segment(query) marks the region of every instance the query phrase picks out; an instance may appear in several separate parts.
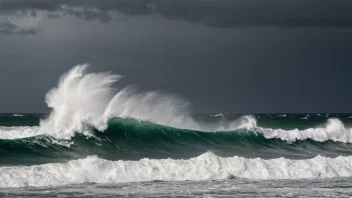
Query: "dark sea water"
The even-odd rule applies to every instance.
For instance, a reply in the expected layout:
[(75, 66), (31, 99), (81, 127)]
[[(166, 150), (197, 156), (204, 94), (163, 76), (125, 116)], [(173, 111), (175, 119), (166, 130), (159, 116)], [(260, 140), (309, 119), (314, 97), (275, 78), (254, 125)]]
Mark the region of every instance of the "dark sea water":
[(216, 130), (196, 130), (197, 128), (169, 126), (155, 123), (151, 121), (132, 118), (111, 118), (103, 131), (91, 125), (85, 125), (84, 130), (73, 133), (70, 138), (54, 135), (43, 127), (39, 120), (47, 120), (49, 115), (43, 114), (0, 114), (0, 196), (7, 197), (118, 197), (242, 197), (352, 197), (352, 128), (352, 114), (263, 114), (247, 115), (222, 113), (224, 114), (191, 114), (192, 119), (203, 126), (213, 129), (211, 123), (217, 123)]

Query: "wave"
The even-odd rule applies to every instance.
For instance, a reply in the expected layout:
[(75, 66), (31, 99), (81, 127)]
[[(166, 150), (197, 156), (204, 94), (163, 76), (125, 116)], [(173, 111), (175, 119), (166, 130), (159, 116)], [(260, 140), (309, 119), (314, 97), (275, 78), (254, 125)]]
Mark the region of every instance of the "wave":
[(221, 113), (217, 113), (219, 114), (214, 114), (210, 116), (217, 117), (221, 117), (225, 115)]
[(223, 132), (232, 133), (240, 131), (247, 131), (261, 135), (268, 139), (277, 139), (289, 142), (308, 140), (320, 142), (330, 141), (346, 143), (352, 143), (352, 130), (345, 127), (343, 123), (337, 119), (329, 119), (325, 125), (319, 127), (304, 129), (297, 129), (287, 130), (261, 127), (257, 125), (257, 120), (252, 116), (244, 116), (235, 120), (228, 120), (223, 116), (219, 116), (220, 121), (214, 122), (206, 122), (197, 120), (192, 117), (188, 109), (189, 103), (177, 97), (156, 92), (150, 92), (138, 93), (129, 87), (117, 91), (111, 86), (123, 77), (121, 76), (108, 73), (86, 73), (88, 64), (76, 66), (60, 78), (58, 86), (50, 90), (46, 95), (46, 102), (52, 110), (49, 116), (45, 119), (41, 120), (39, 126), (25, 127), (0, 127), (0, 139), (11, 139), (26, 138), (44, 135), (57, 140), (70, 140), (78, 133), (82, 134), (88, 137), (92, 135), (92, 130), (103, 132), (107, 130), (110, 121), (115, 118), (125, 119), (132, 118), (140, 121), (144, 121), (158, 125), (162, 127), (167, 127), (198, 132)]
[(116, 92), (111, 85), (123, 77), (106, 73), (86, 73), (87, 65), (80, 65), (75, 67), (61, 77), (58, 86), (49, 91), (46, 96), (46, 103), (53, 109), (48, 118), (40, 122), (39, 133), (49, 135), (57, 139), (71, 139), (77, 131), (88, 135), (91, 127), (103, 132), (107, 128), (110, 120), (117, 117), (122, 118), (131, 118), (146, 121), (165, 126), (196, 131), (212, 132), (225, 131), (234, 131), (242, 129), (250, 130), (262, 134), (267, 138), (275, 138), (291, 142), (309, 139), (316, 141), (322, 142), (330, 140), (338, 142), (352, 143), (352, 130), (345, 128), (342, 122), (336, 119), (329, 119), (325, 127), (320, 127), (303, 130), (288, 130), (264, 128), (257, 126), (257, 120), (252, 116), (246, 116), (236, 120), (227, 120), (224, 118), (217, 122), (208, 123), (195, 120), (190, 114), (188, 109), (189, 103), (177, 97), (156, 92), (152, 92), (138, 93), (131, 88), (127, 87)]
[[(290, 159), (305, 158), (311, 158), (317, 155), (322, 155), (331, 157), (335, 157), (341, 155), (352, 155), (352, 144), (345, 144), (341, 142), (327, 141), (323, 143), (308, 139), (289, 143), (278, 138), (265, 137), (265, 135), (254, 130), (240, 129), (229, 132), (204, 132), (181, 129), (159, 125), (150, 122), (124, 118), (114, 118), (108, 124), (108, 128), (102, 132), (98, 131), (97, 129), (91, 128), (88, 136), (82, 133), (78, 133), (69, 140), (61, 140), (55, 139), (49, 136), (41, 135), (18, 139), (13, 138), (16, 135), (22, 135), (26, 133), (20, 132), (8, 133), (9, 139), (0, 139), (0, 165), (30, 165), (55, 162), (82, 158), (88, 155), (97, 155), (105, 159), (114, 160), (120, 159), (129, 160), (138, 160), (144, 158), (160, 159), (169, 157), (174, 159), (187, 158), (193, 157), (210, 150), (219, 155), (224, 157), (236, 155), (246, 157), (260, 157), (264, 159), (269, 159), (282, 156)], [(32, 126), (33, 132), (37, 133)]]
[[(337, 118), (329, 118), (325, 124), (314, 127), (317, 122), (313, 116), (309, 116), (309, 127), (297, 129), (285, 127), (272, 128), (258, 124), (256, 118), (251, 115), (229, 120), (226, 114), (213, 114), (209, 120), (198, 119), (190, 114), (189, 103), (175, 96), (154, 92), (139, 93), (130, 87), (119, 90), (114, 89), (112, 85), (120, 80), (122, 76), (105, 73), (86, 73), (88, 65), (78, 65), (60, 78), (58, 85), (46, 94), (46, 102), (52, 110), (48, 117), (42, 118), (38, 124), (38, 117), (25, 114), (25, 118), (12, 115), (1, 120), (0, 136), (0, 187), (53, 186), (86, 183), (102, 183), (133, 182), (163, 180), (167, 181), (236, 179), (235, 177), (253, 179), (308, 179), (342, 177), (352, 177), (352, 157), (343, 156), (352, 154), (352, 141), (352, 130)], [(304, 121), (290, 115), (281, 115), (285, 119)], [(29, 126), (17, 126), (24, 123)]]
[(290, 142), (300, 141), (309, 139), (320, 142), (330, 141), (348, 143), (352, 143), (352, 129), (347, 129), (342, 122), (338, 119), (328, 119), (327, 123), (322, 127), (310, 128), (302, 130), (296, 129), (291, 130), (275, 129), (256, 127), (255, 131), (264, 135), (264, 137), (271, 139), (275, 138)]
[(188, 110), (189, 103), (175, 96), (163, 94), (153, 91), (138, 93), (130, 87), (123, 88), (117, 92), (112, 88), (112, 84), (117, 82), (123, 76), (106, 73), (87, 73), (86, 71), (88, 64), (76, 66), (60, 78), (58, 86), (50, 90), (46, 95), (46, 103), (52, 110), (48, 118), (40, 121), (40, 133), (49, 135), (58, 139), (69, 139), (73, 137), (76, 132), (86, 132), (88, 127), (93, 127), (101, 131), (105, 130), (110, 119), (117, 117), (124, 118), (132, 118), (140, 120), (149, 121), (161, 125), (185, 129), (200, 131), (230, 131), (250, 126), (243, 126), (242, 121), (224, 121), (217, 123), (201, 123), (193, 119)]
[(160, 180), (167, 181), (202, 180), (219, 180), (238, 177), (252, 179), (314, 179), (319, 178), (352, 177), (352, 157), (344, 157), (330, 158), (319, 156), (311, 159), (303, 160), (292, 160), (281, 158), (266, 160), (259, 158), (249, 159), (235, 156), (226, 158), (221, 157), (209, 152), (194, 158), (177, 160), (173, 159), (142, 159), (138, 161), (111, 161), (92, 156), (82, 159), (70, 161), (66, 163), (56, 163), (32, 166), (12, 167), (0, 167), (0, 187), (53, 186), (86, 183), (112, 183), (129, 182), (156, 181)]
[(0, 139), (18, 139), (31, 137), (40, 135), (42, 134), (38, 126), (9, 126), (11, 127), (5, 126), (0, 126)]
[[(312, 128), (305, 129), (301, 130), (297, 129), (287, 130), (282, 129), (266, 128), (258, 126), (256, 119), (252, 116), (245, 116), (235, 120), (230, 123), (223, 122), (222, 127), (218, 127), (214, 132), (233, 132), (247, 130), (259, 134), (263, 135), (266, 139), (279, 139), (284, 141), (291, 142), (307, 140), (312, 140), (320, 142), (330, 141), (346, 143), (352, 143), (352, 129), (346, 128), (341, 120), (333, 118), (329, 119), (323, 126)], [(41, 131), (43, 130), (42, 126), (22, 127), (0, 127), (0, 139), (13, 139), (24, 138), (41, 135), (46, 135), (48, 134)], [(87, 124), (83, 124), (79, 127), (85, 126), (85, 129), (80, 129), (83, 131), (76, 131), (88, 136), (91, 135), (92, 127), (94, 128), (96, 127)], [(102, 130), (98, 128), (96, 128), (99, 131), (105, 131), (107, 128), (109, 122), (106, 123), (106, 128)], [(176, 128), (174, 129), (184, 129), (185, 127)], [(190, 129), (186, 130), (196, 131), (198, 130)], [(226, 131), (230, 128), (232, 128), (232, 131)], [(49, 133), (49, 137), (54, 134)], [(74, 133), (69, 137), (73, 137), (75, 133)], [(63, 139), (60, 135), (58, 139)], [(202, 130), (197, 131), (201, 133)], [(169, 126), (164, 126), (167, 127), (175, 127)], [(218, 123), (219, 126), (222, 125)]]
[(13, 116), (18, 117), (23, 117), (25, 115), (19, 114), (13, 114)]

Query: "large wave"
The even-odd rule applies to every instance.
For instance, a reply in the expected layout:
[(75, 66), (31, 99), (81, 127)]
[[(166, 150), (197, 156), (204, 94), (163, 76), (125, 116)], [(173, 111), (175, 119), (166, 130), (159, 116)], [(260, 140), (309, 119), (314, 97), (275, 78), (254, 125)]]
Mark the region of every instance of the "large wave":
[(173, 159), (144, 159), (137, 161), (111, 161), (102, 159), (95, 156), (90, 156), (84, 159), (74, 160), (64, 163), (56, 163), (32, 166), (18, 167), (0, 167), (0, 187), (53, 186), (84, 183), (106, 183), (129, 182), (151, 181), (160, 180), (172, 181), (197, 180), (214, 180), (239, 177), (253, 179), (312, 179), (319, 178), (352, 177), (352, 157), (344, 157), (330, 158), (319, 156), (311, 159), (303, 160), (291, 160), (283, 158), (264, 160), (260, 158), (248, 159), (241, 157), (232, 157), (226, 158), (220, 157), (210, 152), (204, 154), (194, 158), (177, 160)]
[(93, 128), (103, 132), (107, 129), (109, 121), (114, 118), (132, 118), (170, 127), (195, 131), (212, 132), (222, 132), (229, 131), (246, 130), (261, 134), (266, 138), (273, 139), (273, 138), (291, 142), (310, 139), (315, 141), (324, 142), (330, 140), (337, 142), (352, 143), (352, 129), (347, 129), (339, 119), (329, 119), (325, 125), (319, 127), (300, 130), (296, 129), (291, 130), (264, 128), (257, 125), (256, 119), (252, 116), (245, 116), (236, 120), (222, 120), (218, 122), (209, 123), (196, 120), (192, 117), (188, 108), (189, 104), (183, 100), (175, 96), (167, 95), (151, 91), (150, 92), (138, 93), (129, 87), (119, 90), (113, 89), (113, 84), (123, 77), (109, 73), (87, 73), (88, 64), (76, 66), (60, 78), (58, 86), (50, 90), (46, 95), (46, 103), (52, 110), (48, 118), (41, 121), (39, 127), (5, 127), (0, 128), (0, 139), (14, 139), (40, 135), (47, 135), (59, 139), (71, 139), (77, 133), (82, 133), (89, 136)]
[(129, 87), (127, 87), (115, 93), (111, 85), (119, 80), (121, 76), (108, 73), (86, 73), (87, 65), (79, 65), (70, 70), (69, 72), (62, 76), (57, 87), (49, 91), (46, 96), (46, 103), (53, 109), (48, 119), (40, 121), (40, 131), (59, 139), (68, 139), (74, 136), (74, 132), (86, 132), (88, 127), (93, 127), (101, 131), (105, 130), (109, 120), (116, 117), (125, 118), (133, 118), (152, 122), (157, 124), (186, 129), (201, 131), (227, 131), (245, 127), (243, 124), (249, 124), (241, 121), (208, 124), (195, 121), (190, 115), (188, 109), (188, 103), (174, 96), (164, 95), (157, 92), (152, 92), (138, 93)]
[[(7, 130), (0, 133), (4, 137), (9, 139), (0, 139), (0, 154), (1, 160), (0, 165), (31, 165), (55, 162), (59, 162), (82, 158), (88, 155), (97, 155), (105, 159), (112, 160), (122, 159), (127, 160), (138, 160), (144, 158), (160, 159), (169, 157), (174, 159), (187, 158), (199, 155), (204, 152), (211, 151), (223, 157), (231, 156), (256, 157), (260, 157), (263, 159), (270, 159), (280, 157), (284, 157), (290, 159), (306, 159), (321, 155), (332, 157), (352, 154), (352, 144), (346, 144), (342, 142), (327, 141), (323, 143), (308, 139), (288, 143), (279, 138), (265, 137), (265, 135), (255, 130), (263, 130), (263, 128), (259, 128), (249, 130), (245, 129), (239, 129), (235, 131), (219, 132), (207, 132), (195, 131), (159, 125), (150, 122), (127, 118), (116, 118), (109, 121), (108, 128), (102, 132), (92, 128), (88, 137), (84, 134), (78, 133), (69, 140), (58, 140), (45, 135), (38, 135), (33, 137), (29, 137), (30, 132), (35, 134), (39, 129), (36, 127), (19, 127), (22, 131), (16, 131), (11, 127), (6, 127)], [(18, 139), (14, 137), (19, 135), (27, 137)], [(301, 130), (299, 134), (305, 134), (305, 130)], [(322, 132), (324, 128), (315, 130)], [(286, 138), (286, 134), (279, 137)], [(292, 138), (296, 138), (293, 132)], [(269, 131), (274, 129), (265, 129)]]
[(328, 119), (324, 125), (303, 129), (284, 129), (259, 126), (254, 116), (244, 116), (234, 120), (226, 120), (226, 116), (218, 116), (218, 121), (208, 122), (197, 119), (189, 113), (188, 103), (178, 97), (154, 92), (139, 93), (129, 87), (119, 90), (114, 89), (113, 84), (123, 77), (107, 73), (86, 73), (88, 65), (80, 65), (75, 67), (61, 77), (57, 86), (48, 92), (45, 101), (52, 110), (47, 118), (41, 120), (39, 126), (17, 126), (8, 125), (0, 127), (0, 152), (1, 156), (0, 169), (0, 187), (53, 186), (86, 183), (109, 183), (163, 180), (170, 181), (228, 179), (240, 178), (257, 179), (308, 179), (342, 177), (352, 177), (352, 157), (338, 155), (350, 155), (350, 149), (352, 141), (352, 129), (346, 127), (342, 121), (334, 118)]
[[(237, 120), (229, 122), (232, 127), (230, 130), (226, 121), (221, 122), (228, 127), (221, 126), (221, 123), (216, 123), (219, 127), (212, 132), (233, 132), (246, 130), (247, 131), (263, 135), (266, 139), (278, 139), (289, 142), (293, 142), (307, 140), (313, 140), (319, 142), (323, 142), (330, 141), (346, 143), (352, 143), (352, 129), (345, 127), (341, 120), (334, 118), (330, 119), (323, 125), (319, 127), (304, 129), (294, 129), (290, 130), (270, 128), (266, 128), (258, 126), (255, 118), (251, 116), (245, 116)], [(63, 131), (63, 127), (57, 124), (58, 128), (57, 129), (53, 128), (50, 124), (52, 121), (45, 120), (40, 123), (46, 123), (40, 126), (36, 126), (0, 127), (0, 139), (15, 139), (26, 138), (41, 135), (47, 135), (59, 139), (71, 139), (75, 134), (75, 132), (80, 132), (90, 137), (92, 129), (96, 127), (92, 123), (104, 124), (105, 126), (96, 128), (100, 131), (105, 131), (109, 120), (105, 122), (93, 122), (93, 120), (89, 122), (83, 121), (78, 121), (79, 125), (75, 122), (71, 121), (72, 126), (70, 126)], [(189, 127), (178, 127), (181, 129), (186, 129), (194, 131), (207, 132), (211, 132), (206, 128), (207, 124), (202, 125), (204, 126), (205, 130)], [(194, 125), (201, 127), (201, 124), (193, 120), (191, 121), (198, 124)], [(101, 118), (97, 118), (97, 120), (101, 120)]]

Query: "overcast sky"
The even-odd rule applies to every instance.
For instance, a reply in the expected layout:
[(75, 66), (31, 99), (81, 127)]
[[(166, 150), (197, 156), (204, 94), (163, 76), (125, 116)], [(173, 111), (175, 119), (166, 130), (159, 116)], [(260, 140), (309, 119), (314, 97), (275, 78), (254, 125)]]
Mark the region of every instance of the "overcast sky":
[(51, 87), (55, 86), (60, 75), (79, 63), (92, 63), (91, 71), (110, 71), (124, 76), (121, 86), (135, 84), (141, 91), (156, 90), (172, 93), (180, 96), (191, 103), (193, 112), (238, 112), (247, 113), (270, 112), (352, 112), (352, 92), (351, 86), (352, 58), (352, 0), (346, 0), (147, 0), (0, 0), (0, 112), (48, 112), (43, 96)]

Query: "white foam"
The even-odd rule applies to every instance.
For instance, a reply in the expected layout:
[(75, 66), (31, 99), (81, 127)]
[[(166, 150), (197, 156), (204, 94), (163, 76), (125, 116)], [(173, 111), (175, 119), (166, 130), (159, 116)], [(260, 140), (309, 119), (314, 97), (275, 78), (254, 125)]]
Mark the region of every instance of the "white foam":
[(224, 116), (224, 115), (220, 113), (218, 114), (211, 115), (214, 117), (220, 117)]
[[(257, 120), (252, 116), (244, 116), (232, 122), (227, 122), (217, 123), (216, 130), (225, 132), (229, 128), (236, 130), (242, 129), (247, 130), (262, 134), (265, 138), (270, 139), (279, 139), (284, 141), (293, 142), (300, 140), (305, 140), (309, 139), (320, 142), (331, 141), (347, 143), (352, 143), (352, 129), (347, 129), (339, 119), (329, 119), (326, 124), (320, 127), (304, 129), (305, 130), (294, 129), (290, 130), (267, 128), (257, 126)], [(48, 133), (44, 133), (42, 128), (38, 127), (30, 127), (23, 126), (19, 127), (0, 127), (0, 139), (13, 139), (24, 138), (41, 135), (48, 135)], [(82, 133), (88, 136), (91, 134), (88, 130), (83, 130)], [(66, 136), (58, 136), (58, 139), (61, 139)], [(203, 127), (212, 126), (204, 124)], [(207, 128), (210, 129), (211, 127)]]
[(19, 114), (13, 114), (14, 117), (23, 117), (25, 115)]
[(150, 92), (138, 93), (128, 87), (116, 92), (111, 85), (119, 80), (121, 76), (108, 73), (86, 73), (88, 64), (77, 66), (61, 77), (58, 86), (49, 91), (46, 96), (46, 102), (52, 111), (49, 118), (40, 122), (40, 131), (59, 139), (69, 139), (73, 136), (75, 132), (86, 131), (87, 125), (92, 126), (102, 131), (106, 129), (108, 121), (112, 118), (117, 117), (125, 118), (130, 117), (172, 127), (202, 131), (225, 131), (234, 130), (244, 125), (242, 119), (231, 122), (224, 120), (220, 122), (211, 124), (207, 123), (199, 123), (192, 118), (188, 110), (189, 103), (177, 97), (156, 92)]
[(253, 128), (253, 130), (264, 135), (265, 137), (270, 139), (275, 138), (280, 139), (286, 141), (293, 142), (299, 140), (305, 140), (309, 139), (320, 142), (324, 142), (330, 140), (337, 142), (352, 143), (352, 129), (347, 129), (339, 119), (329, 119), (325, 125), (325, 126), (313, 128), (310, 128), (302, 130), (296, 129), (290, 130), (276, 129), (257, 127)]
[(36, 126), (32, 127), (26, 126), (8, 127), (0, 126), (0, 139), (14, 139), (25, 138), (39, 135), (43, 134), (39, 131), (39, 127)]
[(320, 142), (331, 141), (347, 143), (352, 143), (352, 129), (345, 127), (341, 120), (334, 118), (329, 119), (323, 126), (301, 130), (297, 129), (287, 130), (282, 129), (264, 128), (257, 125), (256, 119), (252, 116), (245, 116), (236, 121), (235, 126), (239, 129), (244, 129), (256, 132), (262, 134), (265, 138), (270, 139), (278, 139), (290, 142), (294, 142), (298, 140), (305, 140), (309, 139)]
[(266, 160), (260, 158), (250, 159), (235, 156), (227, 158), (219, 157), (212, 153), (208, 152), (198, 157), (184, 160), (166, 159), (144, 159), (137, 161), (110, 161), (99, 158), (95, 156), (90, 156), (84, 159), (74, 160), (67, 163), (57, 163), (29, 166), (4, 167), (0, 168), (0, 187), (52, 186), (85, 183), (89, 182), (100, 183), (134, 182), (160, 180), (170, 181), (197, 180), (214, 180), (225, 179), (231, 176), (252, 179), (314, 179), (319, 178), (352, 177), (352, 157), (344, 157), (330, 158), (319, 156), (311, 159), (301, 160), (293, 160), (281, 158)]
[(231, 131), (239, 129), (245, 129), (257, 132), (262, 134), (267, 138), (275, 138), (291, 142), (298, 140), (304, 140), (309, 139), (321, 142), (329, 140), (341, 142), (347, 142), (352, 143), (352, 130), (345, 128), (342, 122), (337, 119), (329, 119), (326, 126), (301, 130), (296, 129), (292, 130), (274, 129), (258, 127), (256, 120), (253, 116), (245, 116), (233, 121), (226, 120), (224, 116), (219, 122), (213, 123), (204, 123), (196, 121), (190, 114), (188, 108), (189, 104), (183, 100), (177, 97), (156, 92), (150, 92), (138, 93), (128, 87), (117, 91), (111, 86), (121, 78), (121, 76), (108, 73), (87, 73), (86, 71), (88, 64), (76, 66), (61, 77), (58, 86), (49, 91), (46, 96), (46, 102), (52, 110), (49, 117), (45, 120), (41, 120), (39, 128), (13, 128), (13, 134), (0, 132), (0, 138), (4, 137), (13, 139), (33, 136), (43, 134), (51, 136), (57, 139), (69, 139), (74, 136), (76, 132), (80, 132), (89, 135), (89, 127), (93, 126), (101, 131), (105, 130), (110, 119), (117, 117), (127, 118), (129, 117), (171, 127), (201, 131)]

